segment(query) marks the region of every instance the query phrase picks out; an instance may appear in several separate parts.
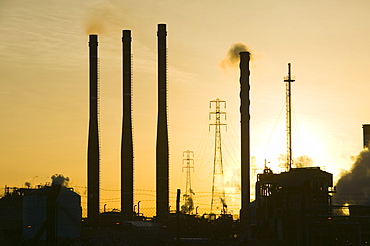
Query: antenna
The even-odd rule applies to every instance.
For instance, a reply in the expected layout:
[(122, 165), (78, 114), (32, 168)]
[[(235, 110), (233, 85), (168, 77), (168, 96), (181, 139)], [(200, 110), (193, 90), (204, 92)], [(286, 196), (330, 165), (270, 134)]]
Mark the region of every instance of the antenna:
[(213, 178), (212, 191), (211, 210), (211, 214), (214, 209), (221, 209), (224, 213), (227, 207), (225, 199), (225, 195), (223, 177), (222, 151), (221, 146), (221, 126), (226, 126), (226, 124), (221, 122), (221, 114), (225, 115), (226, 120), (226, 112), (220, 111), (222, 102), (225, 109), (226, 105), (226, 101), (221, 100), (217, 98), (209, 103), (211, 107), (213, 102), (215, 105), (215, 111), (211, 111), (209, 114), (211, 119), (211, 115), (215, 115), (215, 123), (211, 123), (210, 126), (215, 126), (215, 140), (214, 159)]
[(284, 82), (286, 82), (286, 124), (287, 144), (287, 164), (286, 162), (287, 168), (286, 166), (288, 172), (291, 169), (292, 163), (292, 141), (291, 120), (291, 83), (295, 81), (291, 76), (291, 65), (292, 64), (288, 63), (288, 75), (284, 77)]

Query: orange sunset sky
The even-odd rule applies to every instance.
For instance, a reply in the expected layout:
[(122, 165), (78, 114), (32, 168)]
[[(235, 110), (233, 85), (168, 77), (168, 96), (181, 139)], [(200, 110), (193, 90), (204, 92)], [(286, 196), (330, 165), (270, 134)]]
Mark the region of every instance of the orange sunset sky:
[(238, 210), (240, 153), (239, 100), (239, 71), (237, 67), (220, 67), (221, 62), (232, 45), (239, 42), (246, 44), (252, 53), (251, 70), (251, 155), (255, 157), (256, 165), (261, 171), (265, 158), (275, 172), (283, 171), (278, 165), (279, 155), (286, 153), (285, 123), (285, 85), (282, 78), (287, 74), (287, 63), (292, 63), (292, 74), (297, 80), (292, 86), (293, 122), (293, 156), (297, 157), (305, 155), (313, 160), (313, 164), (333, 173), (335, 182), (342, 172), (351, 168), (353, 157), (362, 150), (362, 123), (369, 123), (370, 61), (370, 2), (365, 0), (259, 1), (244, 0), (218, 1), (203, 0), (171, 1), (66, 0), (34, 1), (4, 0), (0, 2), (0, 166), (0, 194), (5, 185), (22, 187), (26, 181), (34, 185), (50, 182), (50, 177), (57, 173), (69, 177), (69, 185), (82, 195), (84, 207), (86, 194), (88, 111), (88, 33), (99, 34), (100, 80), (101, 202), (109, 208), (119, 208), (121, 115), (121, 30), (132, 29), (133, 75), (133, 115), (135, 183), (135, 203), (141, 201), (141, 208), (153, 209), (155, 202), (155, 150), (157, 109), (156, 34), (158, 23), (167, 23), (168, 71), (168, 112), (170, 163), (170, 202), (174, 209), (176, 188), (185, 189), (185, 178), (182, 169), (183, 150), (194, 150), (193, 190), (198, 197), (195, 203), (205, 210), (210, 205), (213, 142), (213, 132), (208, 130), (209, 101), (219, 98), (227, 102), (227, 128), (223, 133), (225, 188), (229, 195), (230, 209)]

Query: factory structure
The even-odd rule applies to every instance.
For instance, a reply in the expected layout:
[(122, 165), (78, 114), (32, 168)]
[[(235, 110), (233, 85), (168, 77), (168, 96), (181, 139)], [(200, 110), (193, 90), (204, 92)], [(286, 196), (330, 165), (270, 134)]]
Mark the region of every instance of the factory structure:
[[(250, 84), (250, 71), (249, 67), (250, 59), (250, 53), (246, 51), (240, 53), (240, 108), (241, 130), (241, 205), (238, 236), (242, 242), (259, 241), (265, 243), (269, 241), (279, 243), (275, 245), (336, 245), (335, 241), (345, 240), (350, 241), (348, 234), (337, 234), (331, 232), (337, 227), (341, 227), (340, 216), (346, 216), (337, 212), (338, 208), (332, 204), (332, 197), (335, 192), (332, 174), (322, 170), (318, 167), (293, 168), (292, 163), (291, 116), (291, 83), (295, 81), (291, 75), (291, 64), (288, 64), (288, 75), (284, 78), (287, 88), (287, 161), (286, 172), (274, 173), (267, 167), (257, 177), (255, 202), (250, 203), (250, 196), (250, 100), (249, 96)], [(167, 71), (166, 24), (159, 24), (157, 33), (158, 39), (158, 107), (156, 153), (156, 213), (155, 220), (163, 222), (169, 221), (169, 176), (167, 114)], [(125, 220), (131, 220), (135, 214), (133, 210), (133, 164), (131, 107), (131, 76), (130, 31), (126, 30), (123, 33), (123, 119), (121, 167), (121, 218)], [(368, 125), (364, 125), (364, 145), (368, 144), (369, 138)], [(368, 235), (362, 231), (357, 239), (364, 242), (368, 240)], [(363, 224), (363, 228), (370, 226), (367, 222)], [(92, 180), (96, 185), (100, 180)], [(99, 210), (95, 207), (95, 215)], [(356, 218), (352, 213), (352, 218)]]
[[(134, 162), (132, 116), (132, 79), (131, 30), (122, 30), (122, 110), (121, 167), (121, 211), (100, 213), (100, 155), (99, 120), (99, 76), (98, 35), (89, 35), (89, 128), (87, 152), (87, 218), (82, 218), (80, 196), (71, 189), (58, 184), (47, 185), (42, 187), (6, 189), (5, 195), (0, 200), (0, 243), (5, 242), (45, 241), (55, 246), (59, 238), (68, 238), (83, 241), (86, 237), (99, 242), (109, 235), (110, 240), (120, 240), (128, 245), (137, 245), (133, 240), (148, 240), (145, 245), (218, 245), (222, 242), (226, 245), (269, 245), (294, 246), (329, 245), (368, 245), (370, 241), (370, 204), (343, 205), (333, 203), (336, 191), (333, 185), (333, 175), (316, 167), (296, 168), (292, 166), (291, 119), (291, 83), (295, 81), (291, 76), (291, 66), (288, 64), (288, 75), (284, 80), (287, 86), (287, 167), (285, 172), (275, 173), (267, 166), (257, 176), (255, 200), (251, 203), (250, 122), (250, 54), (247, 50), (240, 53), (240, 79), (241, 193), (241, 206), (239, 219), (235, 220), (226, 211), (213, 217), (204, 217), (190, 213), (194, 208), (192, 203), (190, 173), (187, 172), (187, 186), (185, 193), (189, 204), (180, 209), (180, 191), (178, 190), (176, 202), (176, 213), (171, 213), (169, 207), (169, 155), (167, 111), (167, 36), (166, 24), (158, 24), (158, 104), (156, 150), (156, 216), (149, 220), (134, 211)], [(370, 124), (363, 126), (363, 144), (368, 149), (370, 138)], [(191, 160), (194, 153), (188, 151), (185, 157), (187, 171), (193, 168)], [(220, 100), (216, 99), (217, 108), (215, 114), (220, 117)], [(222, 124), (216, 119), (216, 128)]]
[(0, 245), (27, 245), (32, 242), (35, 246), (43, 242), (49, 245), (57, 245), (58, 238), (67, 238), (71, 240), (81, 238), (82, 211), (80, 195), (74, 192), (73, 188), (69, 188), (57, 182), (53, 182), (50, 184), (40, 185), (36, 187), (19, 188), (15, 187), (5, 187), (5, 192), (3, 196), (0, 200)]

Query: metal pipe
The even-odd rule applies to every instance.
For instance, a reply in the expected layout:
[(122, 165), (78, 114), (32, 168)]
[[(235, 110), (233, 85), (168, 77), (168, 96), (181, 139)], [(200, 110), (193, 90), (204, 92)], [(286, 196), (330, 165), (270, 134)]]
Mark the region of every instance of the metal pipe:
[(369, 148), (370, 146), (370, 124), (363, 124), (363, 142), (364, 148)]
[(138, 211), (138, 216), (140, 216), (140, 202), (142, 201), (138, 201), (137, 205)]

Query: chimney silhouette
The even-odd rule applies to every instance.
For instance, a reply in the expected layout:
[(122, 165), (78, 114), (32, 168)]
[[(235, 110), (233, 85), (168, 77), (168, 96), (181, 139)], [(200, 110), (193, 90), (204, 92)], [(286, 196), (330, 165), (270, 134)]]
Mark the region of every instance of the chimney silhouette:
[(121, 157), (121, 212), (122, 220), (128, 221), (129, 220), (133, 220), (133, 150), (132, 128), (131, 101), (131, 87), (132, 83), (131, 78), (131, 30), (123, 30), (122, 35), (122, 53), (123, 61), (122, 59), (123, 87), (123, 91), (122, 95), (123, 99), (123, 118), (122, 122)]
[(100, 183), (99, 178), (100, 159), (99, 150), (99, 136), (98, 113), (98, 35), (89, 35), (89, 60), (90, 80), (89, 119), (88, 153), (88, 189), (87, 214), (89, 223), (94, 225), (98, 224), (99, 218), (99, 187)]
[(249, 52), (240, 52), (240, 103), (241, 125), (241, 187), (242, 191), (241, 197), (242, 201), (240, 215), (241, 229), (241, 233), (247, 233), (246, 235), (241, 235), (244, 239), (250, 236), (248, 232), (248, 227), (251, 221), (250, 204), (250, 107), (250, 100), (249, 95), (250, 85), (249, 80), (250, 72), (249, 68), (250, 54)]
[(156, 215), (158, 220), (165, 220), (168, 218), (169, 202), (169, 168), (168, 145), (167, 115), (167, 76), (166, 71), (167, 61), (166, 38), (167, 34), (166, 29), (166, 24), (158, 24), (158, 30), (157, 34), (158, 38), (158, 109), (157, 128), (156, 151)]
[(363, 124), (363, 142), (364, 148), (370, 148), (370, 124)]

